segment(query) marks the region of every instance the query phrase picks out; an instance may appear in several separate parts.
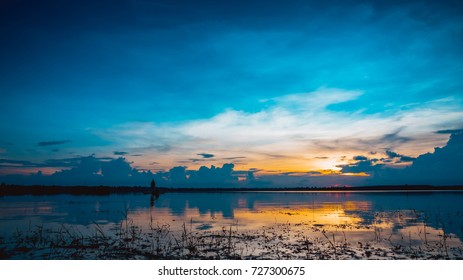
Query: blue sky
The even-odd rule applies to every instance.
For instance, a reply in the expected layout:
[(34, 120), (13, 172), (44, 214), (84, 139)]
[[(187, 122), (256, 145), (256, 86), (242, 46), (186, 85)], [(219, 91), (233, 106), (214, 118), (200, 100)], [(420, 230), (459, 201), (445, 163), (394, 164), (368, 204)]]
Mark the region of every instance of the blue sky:
[[(137, 170), (166, 171), (176, 166), (185, 166), (187, 170), (195, 170), (202, 166), (233, 164), (238, 171), (252, 171), (258, 176), (275, 176), (296, 173), (319, 172), (323, 174), (340, 173), (358, 156), (388, 159), (387, 151), (414, 158), (446, 145), (450, 134), (435, 133), (440, 130), (456, 130), (463, 127), (463, 47), (463, 5), (456, 1), (273, 1), (134, 1), (7, 1), (0, 7), (0, 101), (2, 105), (0, 127), (0, 175), (28, 174), (39, 169), (46, 174), (74, 167), (79, 161), (67, 164), (47, 164), (50, 160), (75, 159), (92, 155), (106, 161), (122, 156)], [(404, 168), (413, 162), (385, 162), (390, 168)], [(32, 166), (13, 162), (28, 161)]]

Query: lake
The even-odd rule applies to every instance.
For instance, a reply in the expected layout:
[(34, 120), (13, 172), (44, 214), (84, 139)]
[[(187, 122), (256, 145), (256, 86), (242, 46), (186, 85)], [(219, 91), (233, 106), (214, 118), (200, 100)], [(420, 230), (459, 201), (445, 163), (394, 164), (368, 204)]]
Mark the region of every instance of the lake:
[[(154, 197), (142, 194), (118, 194), (103, 196), (82, 195), (24, 196), (0, 196), (0, 234), (3, 245), (3, 258), (130, 258), (135, 256), (124, 255), (106, 256), (96, 249), (92, 253), (84, 250), (84, 242), (80, 246), (79, 253), (73, 257), (65, 254), (62, 249), (51, 252), (47, 247), (58, 248), (57, 242), (59, 233), (63, 243), (68, 239), (101, 236), (112, 247), (117, 241), (137, 251), (139, 258), (141, 249), (148, 250), (153, 258), (161, 257), (170, 258), (231, 258), (231, 248), (233, 243), (234, 257), (279, 259), (288, 258), (344, 258), (348, 259), (443, 258), (460, 258), (462, 254), (463, 226), (463, 192), (244, 192), (210, 193), (177, 193), (173, 192)], [(218, 252), (220, 246), (228, 247), (227, 256)], [(34, 246), (25, 243), (34, 240)], [(137, 243), (126, 245), (130, 240)], [(47, 241), (47, 236), (55, 236)]]

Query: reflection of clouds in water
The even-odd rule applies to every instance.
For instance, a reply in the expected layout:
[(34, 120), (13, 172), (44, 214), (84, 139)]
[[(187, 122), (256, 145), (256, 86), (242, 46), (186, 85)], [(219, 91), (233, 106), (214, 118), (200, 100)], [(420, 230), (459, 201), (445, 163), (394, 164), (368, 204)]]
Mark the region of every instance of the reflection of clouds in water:
[(91, 228), (95, 221), (100, 224), (112, 226), (125, 222), (123, 213), (126, 204), (128, 208), (128, 218), (136, 225), (148, 230), (150, 221), (161, 224), (169, 224), (172, 230), (180, 230), (184, 223), (191, 230), (220, 230), (224, 227), (232, 226), (243, 230), (260, 228), (278, 223), (285, 223), (311, 225), (317, 224), (328, 230), (342, 229), (352, 236), (370, 239), (375, 238), (373, 229), (380, 231), (383, 237), (388, 234), (398, 235), (406, 229), (416, 227), (426, 222), (428, 229), (439, 229), (444, 227), (447, 234), (452, 233), (462, 239), (463, 217), (459, 208), (463, 193), (290, 193), (252, 192), (248, 193), (170, 193), (161, 195), (150, 208), (150, 196), (133, 194), (102, 196), (75, 196), (69, 195), (28, 197), (3, 197), (0, 221), (2, 232), (19, 227), (27, 227), (29, 223), (36, 224), (78, 225)]
[(403, 210), (374, 212), (367, 215), (373, 219), (365, 220), (361, 215), (365, 209), (371, 209), (371, 204), (367, 202), (346, 201), (345, 203), (333, 204), (335, 203), (318, 204), (314, 207), (279, 207), (256, 203), (252, 211), (246, 208), (234, 209), (234, 219), (212, 212), (205, 214), (199, 212), (198, 208), (189, 208), (185, 209), (184, 215), (173, 215), (168, 208), (155, 209), (148, 213), (142, 210), (128, 217), (134, 220), (136, 225), (146, 229), (148, 220), (151, 219), (160, 225), (168, 223), (173, 234), (181, 234), (184, 226), (188, 232), (206, 233), (210, 231), (221, 232), (230, 228), (242, 233), (262, 235), (271, 234), (288, 234), (288, 238), (294, 242), (299, 238), (303, 237), (326, 242), (327, 238), (336, 242), (346, 242), (355, 247), (373, 246), (386, 249), (396, 248), (411, 251), (423, 248), (445, 256), (445, 245), (449, 248), (455, 248), (463, 246), (461, 239), (455, 234), (446, 233), (447, 240), (443, 241), (443, 230), (429, 225), (419, 220), (424, 216), (413, 210)]

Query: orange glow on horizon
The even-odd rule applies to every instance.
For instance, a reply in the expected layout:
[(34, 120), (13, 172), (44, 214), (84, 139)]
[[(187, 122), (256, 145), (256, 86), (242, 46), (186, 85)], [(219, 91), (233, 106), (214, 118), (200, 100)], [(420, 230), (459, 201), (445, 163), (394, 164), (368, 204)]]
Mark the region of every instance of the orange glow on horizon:
[(348, 163), (342, 157), (337, 155), (316, 157), (299, 155), (299, 157), (265, 158), (248, 158), (241, 160), (216, 160), (192, 162), (187, 162), (183, 163), (173, 162), (169, 165), (164, 164), (172, 160), (159, 158), (155, 161), (161, 163), (154, 166), (149, 163), (153, 161), (140, 157), (130, 159), (137, 161), (137, 169), (150, 170), (154, 173), (161, 171), (167, 171), (174, 166), (185, 166), (189, 170), (198, 170), (201, 166), (205, 166), (209, 167), (213, 165), (219, 167), (226, 163), (234, 163), (234, 170), (244, 170), (257, 169), (255, 176), (264, 175), (278, 175), (283, 174), (291, 176), (319, 176), (334, 175), (357, 176), (370, 176), (365, 173), (341, 173), (340, 165)]

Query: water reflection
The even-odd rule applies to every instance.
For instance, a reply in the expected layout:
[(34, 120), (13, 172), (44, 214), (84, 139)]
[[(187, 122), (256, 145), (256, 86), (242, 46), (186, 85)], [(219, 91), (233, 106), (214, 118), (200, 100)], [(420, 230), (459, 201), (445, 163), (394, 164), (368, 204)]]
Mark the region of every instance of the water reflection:
[[(444, 232), (453, 236), (459, 240), (463, 239), (463, 219), (460, 206), (463, 201), (463, 193), (305, 193), (244, 192), (240, 193), (170, 193), (159, 196), (129, 194), (104, 196), (74, 196), (70, 195), (48, 196), (23, 196), (1, 197), (0, 224), (1, 236), (9, 235), (17, 229), (25, 229), (32, 224), (48, 226), (70, 225), (91, 230), (93, 225), (98, 224), (108, 229), (116, 227), (127, 218), (143, 229), (149, 229), (149, 223), (168, 224), (173, 231), (179, 229), (185, 224), (192, 230), (202, 231), (207, 230), (220, 230), (224, 227), (233, 227), (240, 230), (255, 230), (279, 223), (300, 224), (332, 231), (336, 234), (351, 234), (350, 238), (359, 239), (366, 237), (360, 233), (368, 231), (369, 238), (376, 238), (378, 234), (387, 239), (389, 235), (397, 238), (419, 240), (427, 238), (432, 233), (438, 236)], [(127, 210), (127, 216), (123, 213)]]

